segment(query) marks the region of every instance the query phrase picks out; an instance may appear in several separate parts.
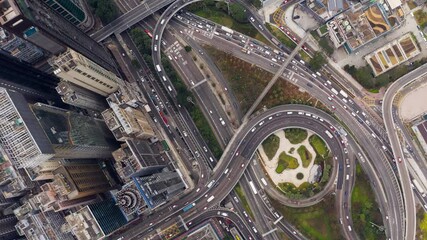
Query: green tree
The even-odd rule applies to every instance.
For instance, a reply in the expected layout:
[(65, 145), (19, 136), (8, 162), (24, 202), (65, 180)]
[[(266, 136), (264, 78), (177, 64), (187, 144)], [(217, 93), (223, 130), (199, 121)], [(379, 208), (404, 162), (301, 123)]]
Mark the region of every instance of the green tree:
[(94, 14), (100, 18), (103, 24), (107, 24), (117, 18), (118, 14), (118, 10), (113, 0), (89, 0), (88, 2), (89, 4), (93, 10)]
[(250, 0), (250, 3), (258, 9), (261, 8), (262, 4), (260, 0)]
[(184, 47), (184, 48), (186, 52), (190, 52), (192, 49), (192, 47), (187, 45)]
[(246, 10), (242, 5), (235, 3), (230, 3), (229, 9), (230, 7), (230, 12), (231, 18), (232, 16), (237, 22), (244, 23), (248, 22)]
[(312, 69), (315, 71), (319, 70), (325, 63), (326, 65), (326, 60), (322, 54), (321, 52), (315, 52), (314, 56), (313, 57), (310, 61), (309, 63)]

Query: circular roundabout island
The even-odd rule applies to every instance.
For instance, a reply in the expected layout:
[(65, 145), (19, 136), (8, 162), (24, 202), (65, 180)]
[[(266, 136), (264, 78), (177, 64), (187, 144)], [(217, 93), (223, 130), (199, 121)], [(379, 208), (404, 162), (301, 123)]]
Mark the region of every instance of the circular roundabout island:
[(265, 139), (258, 149), (262, 165), (266, 173), (267, 177), (287, 198), (296, 200), (310, 198), (321, 192), (330, 179), (333, 166), (332, 159), (329, 148), (325, 141), (314, 132), (310, 130), (301, 128), (286, 128), (277, 131)]

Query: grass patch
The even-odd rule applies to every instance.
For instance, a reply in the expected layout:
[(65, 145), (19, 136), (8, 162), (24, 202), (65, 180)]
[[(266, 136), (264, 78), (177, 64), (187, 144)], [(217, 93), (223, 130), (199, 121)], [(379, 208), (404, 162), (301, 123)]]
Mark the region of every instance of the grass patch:
[(252, 211), (246, 198), (245, 194), (242, 189), (239, 183), (237, 183), (234, 189), (236, 192), (246, 212), (250, 215), (252, 219), (254, 219), (254, 215)]
[(265, 153), (270, 160), (274, 157), (279, 147), (280, 143), (280, 138), (278, 137), (274, 134), (273, 134), (263, 141), (262, 146)]
[(330, 204), (336, 201), (333, 196), (328, 196), (321, 202), (313, 206), (305, 208), (295, 208), (287, 207), (270, 198), (270, 200), (274, 208), (278, 210), (281, 214), (305, 236), (309, 239), (324, 240), (337, 240), (346, 239), (341, 234), (340, 225), (337, 219), (337, 213), (334, 204)]
[(298, 144), (302, 142), (307, 138), (308, 134), (307, 130), (300, 128), (286, 128), (288, 129), (284, 129), (285, 137), (293, 144)]
[(310, 136), (309, 139), (310, 145), (313, 147), (317, 154), (324, 158), (326, 157), (328, 153), (328, 149), (325, 142), (319, 136), (314, 134), (315, 135)]
[(427, 25), (427, 13), (425, 12), (421, 9), (420, 9), (418, 10), (414, 12), (413, 11), (414, 15), (414, 16), (418, 25), (420, 25), (420, 26), (422, 29), (426, 27)]
[(303, 50), (299, 50), (299, 54), (302, 60), (306, 62), (307, 63), (309, 63), (311, 61), (311, 57)]
[(327, 31), (327, 27), (326, 24), (323, 24), (323, 25), (319, 27), (320, 34), (322, 34), (322, 35), (326, 33), (327, 33), (328, 29)]
[(291, 156), (286, 154), (286, 152), (282, 152), (279, 156), (278, 165), (276, 169), (277, 174), (278, 173), (282, 173), (285, 169), (296, 169), (299, 165), (297, 159)]
[(377, 89), (373, 88), (375, 89), (369, 89), (368, 91), (372, 93), (379, 93), (379, 89)]
[(291, 49), (294, 49), (297, 45), (293, 42), (291, 38), (290, 38), (286, 35), (279, 29), (273, 25), (266, 23), (266, 28), (281, 42), (287, 47)]
[(378, 205), (375, 200), (374, 192), (369, 183), (369, 179), (367, 177), (363, 172), (361, 166), (357, 163), (356, 170), (356, 180), (354, 188), (352, 193), (351, 200), (351, 206), (352, 204), (351, 213), (353, 218), (354, 228), (355, 230), (362, 239), (372, 240), (381, 239), (385, 239), (385, 235), (384, 232), (379, 231), (377, 227), (373, 227), (371, 223), (372, 222), (379, 226), (383, 225), (382, 218), (380, 211), (378, 211)]
[(216, 23), (230, 28), (236, 31), (256, 39), (266, 44), (271, 45), (271, 43), (260, 33), (249, 23), (242, 23), (238, 22), (225, 12), (222, 10), (215, 7), (211, 7), (209, 8), (204, 8), (193, 11), (192, 12), (197, 15), (204, 18), (208, 19)]
[(297, 150), (298, 153), (302, 161), (302, 164), (304, 168), (307, 168), (310, 164), (312, 159), (312, 155), (311, 154), (304, 145), (301, 145)]
[[(274, 75), (256, 66), (215, 48), (210, 46), (204, 46), (204, 47), (224, 76), (227, 80), (231, 89), (239, 102), (242, 113), (246, 112)], [(258, 110), (264, 106), (268, 108), (285, 104), (303, 104), (316, 107), (325, 111), (329, 112), (326, 107), (311, 96), (306, 92), (300, 91), (298, 87), (287, 81), (280, 79), (271, 89), (258, 107)]]

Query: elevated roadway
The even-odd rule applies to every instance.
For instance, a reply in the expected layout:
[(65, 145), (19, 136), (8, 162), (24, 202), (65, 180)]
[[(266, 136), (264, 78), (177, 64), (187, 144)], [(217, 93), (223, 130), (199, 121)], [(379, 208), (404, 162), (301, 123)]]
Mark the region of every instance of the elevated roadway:
[(177, 0), (163, 0), (145, 1), (145, 0), (136, 7), (120, 16), (116, 19), (96, 32), (90, 35), (95, 41), (100, 42), (104, 40), (108, 37), (113, 34), (119, 34), (135, 24), (139, 22), (148, 16), (159, 10), (164, 7), (176, 1)]
[(405, 239), (415, 239), (416, 229), (416, 213), (414, 195), (411, 186), (411, 181), (408, 170), (408, 164), (405, 158), (401, 144), (395, 122), (399, 120), (393, 119), (399, 115), (396, 114), (397, 108), (394, 104), (395, 96), (402, 88), (426, 74), (427, 68), (426, 64), (405, 75), (393, 83), (387, 90), (385, 94), (382, 107), (384, 123), (389, 137), (394, 157), (396, 159), (398, 172), (400, 176), (400, 180), (405, 203), (405, 214), (406, 218)]

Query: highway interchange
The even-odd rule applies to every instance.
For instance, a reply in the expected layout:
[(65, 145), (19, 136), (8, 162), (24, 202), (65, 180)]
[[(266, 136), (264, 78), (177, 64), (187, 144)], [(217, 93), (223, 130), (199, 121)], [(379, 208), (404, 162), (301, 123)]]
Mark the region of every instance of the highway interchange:
[[(233, 128), (220, 104), (209, 88), (202, 88), (204, 78), (195, 66), (189, 71), (187, 67), (181, 67), (178, 62), (173, 64), (178, 67), (190, 87), (196, 93), (198, 103), (202, 102), (201, 107), (208, 118), (216, 134), (227, 148), (213, 171), (208, 168), (214, 165), (210, 159), (213, 155), (202, 147), (207, 146), (198, 133), (193, 131), (196, 129), (185, 109), (178, 108), (176, 103), (169, 103), (169, 115), (177, 129), (165, 127), (178, 146), (188, 146), (182, 148), (186, 155), (191, 154), (199, 163), (201, 177), (191, 193), (173, 203), (176, 207), (170, 208), (170, 214), (151, 216), (136, 229), (130, 229), (125, 236), (133, 237), (148, 234), (158, 227), (164, 229), (171, 222), (177, 222), (176, 218), (180, 214), (189, 223), (192, 218), (215, 216), (215, 211), (202, 213), (211, 206), (217, 206), (228, 194), (243, 175), (258, 145), (263, 139), (276, 130), (284, 127), (295, 126), (300, 122), (304, 128), (303, 122), (314, 124), (315, 119), (305, 115), (305, 111), (311, 113), (317, 110), (299, 106), (285, 106), (281, 111), (277, 108), (271, 109), (243, 123), (237, 131), (233, 133)], [(388, 148), (388, 140), (375, 121), (358, 106), (357, 100), (345, 102), (337, 93), (332, 99), (331, 88), (340, 89), (333, 83), (329, 83), (320, 76), (310, 71), (303, 63), (293, 60), (282, 75), (294, 84), (309, 91), (312, 95), (329, 106), (337, 117), (344, 123), (353, 136), (347, 135), (348, 146), (352, 149), (362, 166), (369, 176), (377, 194), (384, 220), (388, 237), (392, 239), (401, 239), (405, 234), (411, 240), (415, 229), (409, 229), (415, 226), (411, 219), (415, 217), (412, 211), (414, 199), (409, 185), (410, 179), (404, 164), (397, 164), (405, 202), (404, 204), (398, 182), (393, 169), (392, 155), (382, 149), (382, 145)], [(174, 20), (170, 25), (178, 32), (183, 31), (181, 38), (186, 39), (191, 34), (191, 40), (215, 46), (221, 45), (221, 49), (273, 73), (277, 72), (279, 65), (269, 57), (264, 57), (266, 49), (258, 49), (249, 54), (242, 52), (241, 41), (246, 38), (244, 48), (250, 48), (252, 44), (248, 37), (236, 33), (228, 40), (226, 33), (206, 34), (208, 30), (192, 28), (183, 23)], [(173, 4), (167, 8), (158, 21), (152, 35), (159, 35), (158, 41), (153, 41), (153, 60), (161, 66), (160, 56), (161, 39), (170, 44), (176, 41), (172, 36), (162, 38), (165, 27), (177, 11), (190, 2), (168, 1)], [(342, 162), (345, 158), (341, 155), (337, 186), (338, 200), (342, 203), (349, 201), (349, 195), (341, 192), (351, 192), (352, 181), (343, 181), (344, 174), (355, 172), (353, 163), (348, 170)], [(171, 81), (161, 82), (162, 86), (151, 76), (143, 76), (148, 80), (140, 84), (147, 94), (152, 88), (165, 104), (168, 98), (167, 84)], [(111, 27), (110, 33), (103, 33), (103, 38), (113, 33), (119, 33), (138, 22), (134, 16), (118, 22), (117, 28)], [(351, 217), (342, 227), (347, 238), (355, 239), (354, 232), (346, 230), (351, 224)], [(194, 210), (183, 215), (181, 210), (189, 202), (197, 202)], [(244, 236), (256, 238), (261, 236), (252, 231), (248, 225), (246, 230), (242, 230)], [(330, 125), (338, 126), (335, 120), (324, 113), (317, 113), (316, 117), (322, 115), (322, 119), (329, 119)], [(287, 233), (297, 239), (305, 238), (288, 226)], [(227, 168), (235, 170), (233, 176), (228, 180), (224, 173)], [(391, 143), (394, 156), (404, 156), (401, 152), (395, 153), (397, 148), (391, 137)], [(339, 216), (347, 218), (349, 210), (343, 205)], [(316, 121), (316, 132), (322, 136), (321, 121)], [(175, 137), (184, 131), (189, 132), (188, 139)], [(206, 184), (212, 180), (216, 181), (217, 186), (207, 189)], [(234, 218), (233, 222), (249, 225), (244, 219)], [(286, 52), (276, 55), (288, 60)], [(211, 202), (207, 203), (206, 198), (210, 196), (216, 196)], [(327, 141), (329, 145), (336, 151), (333, 141)], [(158, 225), (150, 224), (162, 220), (167, 220)], [(151, 102), (152, 109), (156, 109), (156, 102)], [(132, 46), (131, 39), (127, 37), (128, 46)], [(249, 177), (255, 176), (254, 171), (249, 169), (251, 173)], [(338, 149), (343, 148), (337, 139)], [(382, 110), (385, 115), (389, 105)], [(298, 111), (304, 111), (304, 115), (297, 114)], [(389, 125), (386, 120), (386, 127), (389, 133)], [(156, 119), (162, 119), (156, 112)], [(255, 127), (254, 134), (248, 134)], [(140, 14), (141, 20), (147, 16)], [(368, 161), (375, 158), (381, 161)], [(266, 123), (259, 127), (261, 121)], [(190, 57), (189, 65), (193, 64)], [(193, 29), (190, 34), (187, 29)], [(289, 110), (294, 113), (288, 115)], [(326, 129), (331, 126), (322, 126)], [(142, 63), (142, 58), (137, 56)], [(220, 191), (214, 189), (227, 190)]]

